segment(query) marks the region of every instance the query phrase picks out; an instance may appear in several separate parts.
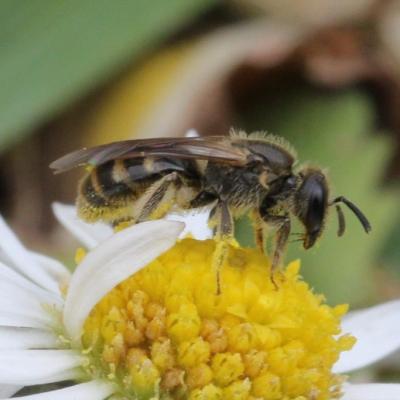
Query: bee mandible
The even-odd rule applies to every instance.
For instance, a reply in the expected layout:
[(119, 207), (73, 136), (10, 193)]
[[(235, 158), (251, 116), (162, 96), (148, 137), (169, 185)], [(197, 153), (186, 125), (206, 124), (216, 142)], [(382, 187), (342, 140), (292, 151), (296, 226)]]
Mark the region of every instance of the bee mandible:
[(75, 151), (53, 162), (50, 167), (59, 173), (80, 165), (88, 166), (89, 171), (80, 184), (77, 202), (78, 215), (87, 222), (103, 221), (115, 225), (125, 222), (132, 224), (163, 217), (170, 210), (189, 210), (207, 207), (211, 209), (209, 220), (215, 237), (228, 240), (234, 237), (234, 218), (247, 214), (252, 215), (257, 245), (264, 250), (264, 234), (266, 225), (275, 229), (275, 245), (272, 260), (272, 269), (279, 265), (290, 235), (292, 215), (298, 218), (304, 227), (302, 238), (304, 249), (311, 248), (323, 232), (329, 208), (335, 207), (339, 221), (338, 236), (342, 236), (345, 230), (345, 219), (340, 204), (345, 205), (355, 214), (367, 234), (371, 229), (369, 221), (357, 206), (342, 195), (331, 199), (326, 174), (318, 167), (295, 168), (296, 154), (292, 147), (282, 138), (262, 133), (231, 132), (230, 136), (188, 137), (184, 138), (161, 138), (121, 141)]

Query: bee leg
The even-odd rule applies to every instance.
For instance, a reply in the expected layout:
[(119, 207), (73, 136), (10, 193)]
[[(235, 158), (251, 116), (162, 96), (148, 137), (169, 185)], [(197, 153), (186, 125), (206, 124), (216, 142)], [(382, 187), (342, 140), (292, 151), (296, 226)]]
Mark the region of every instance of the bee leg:
[(228, 206), (226, 202), (218, 201), (216, 205), (212, 209), (210, 213), (210, 222), (214, 228), (214, 234), (216, 238), (229, 241), (233, 238), (233, 219)]
[(264, 222), (275, 227), (276, 228), (275, 243), (275, 247), (273, 255), (272, 264), (272, 270), (274, 271), (280, 264), (282, 260), (282, 256), (287, 244), (289, 238), (291, 226), (290, 219), (288, 215), (276, 216), (278, 215), (264, 215), (263, 218)]
[(290, 235), (291, 225), (290, 219), (288, 214), (280, 215), (273, 214), (272, 210), (262, 209), (260, 211), (260, 215), (263, 221), (268, 224), (273, 226), (277, 229), (275, 237), (275, 246), (272, 260), (271, 269), (271, 279), (274, 283), (276, 285), (273, 278), (273, 274), (279, 266), (282, 260), (283, 253), (286, 247)]
[(229, 249), (229, 245), (233, 243), (233, 219), (228, 206), (225, 202), (220, 201), (212, 208), (210, 215), (210, 222), (214, 228), (214, 236), (218, 239), (212, 259), (212, 264), (216, 274), (217, 291), (217, 295), (221, 294), (221, 289), (220, 270), (227, 257)]
[(142, 222), (151, 219), (155, 219), (163, 217), (169, 210), (173, 203), (176, 192), (176, 188), (175, 184), (178, 178), (177, 173), (175, 172), (167, 175), (152, 185), (147, 191), (145, 200), (136, 220), (136, 223)]
[(112, 227), (114, 230), (114, 232), (117, 232), (131, 226), (135, 224), (135, 222), (134, 218), (126, 217), (127, 218), (123, 218), (117, 219), (112, 221)]
[(280, 226), (277, 231), (276, 236), (276, 243), (275, 248), (272, 265), (272, 271), (278, 267), (282, 260), (282, 256), (287, 244), (290, 233), (291, 225), (290, 218), (287, 216), (283, 216), (281, 222)]
[(206, 206), (216, 201), (217, 199), (214, 194), (204, 191), (200, 191), (195, 197), (189, 204), (189, 208), (197, 208)]
[(253, 212), (252, 210), (251, 217), (252, 221), (254, 230), (255, 240), (256, 245), (259, 249), (261, 252), (265, 252), (264, 234), (263, 223), (261, 218), (260, 217), (259, 213), (254, 210)]

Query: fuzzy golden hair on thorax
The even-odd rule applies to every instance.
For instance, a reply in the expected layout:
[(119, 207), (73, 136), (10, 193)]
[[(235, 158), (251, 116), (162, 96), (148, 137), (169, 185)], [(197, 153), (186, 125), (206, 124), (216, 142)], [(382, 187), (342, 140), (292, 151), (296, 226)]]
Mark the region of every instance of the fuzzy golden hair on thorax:
[(288, 152), (295, 159), (297, 159), (297, 152), (290, 142), (284, 138), (280, 136), (269, 133), (266, 131), (256, 131), (248, 133), (243, 130), (236, 130), (232, 127), (229, 134), (232, 139), (244, 140), (267, 143), (277, 147), (282, 148)]

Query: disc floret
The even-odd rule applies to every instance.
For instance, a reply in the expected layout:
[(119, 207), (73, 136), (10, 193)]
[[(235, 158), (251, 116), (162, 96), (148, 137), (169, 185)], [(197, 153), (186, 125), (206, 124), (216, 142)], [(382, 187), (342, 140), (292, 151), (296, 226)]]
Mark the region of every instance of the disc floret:
[(338, 397), (341, 379), (330, 371), (342, 351), (349, 350), (356, 339), (347, 335), (341, 335), (340, 319), (347, 310), (345, 305), (331, 307), (325, 304), (323, 296), (314, 294), (306, 283), (299, 278), (299, 262), (290, 263), (285, 271), (276, 275), (274, 284), (270, 279), (270, 261), (256, 250), (231, 247), (221, 272), (221, 293), (217, 296), (215, 274), (212, 265), (212, 256), (216, 245), (214, 241), (200, 241), (185, 239), (137, 273), (120, 284), (99, 302), (85, 322), (82, 343), (90, 359), (89, 372), (112, 381), (121, 397), (135, 399), (257, 399), (278, 400), (329, 399)]

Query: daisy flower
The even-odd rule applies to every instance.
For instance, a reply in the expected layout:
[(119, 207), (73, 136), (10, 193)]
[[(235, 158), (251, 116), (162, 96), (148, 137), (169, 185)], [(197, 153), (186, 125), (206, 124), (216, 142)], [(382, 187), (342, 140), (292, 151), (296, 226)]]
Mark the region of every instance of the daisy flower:
[(108, 227), (88, 225), (77, 219), (73, 207), (58, 205), (54, 209), (59, 219), (88, 249), (77, 254), (78, 264), (73, 275), (56, 260), (28, 251), (0, 218), (0, 399), (7, 399), (24, 386), (71, 381), (70, 386), (20, 398), (28, 400), (175, 399), (214, 399), (319, 400), (341, 398), (348, 400), (400, 399), (400, 385), (358, 385), (345, 383), (342, 374), (377, 361), (400, 348), (400, 338), (394, 331), (400, 324), (400, 302), (395, 301), (344, 316), (347, 310), (345, 305), (330, 307), (299, 278), (299, 262), (292, 263), (277, 277), (278, 291), (268, 278), (269, 260), (256, 250), (231, 247), (221, 273), (222, 293), (216, 296), (215, 274), (210, 267), (215, 244), (213, 240), (178, 239), (184, 227), (182, 222), (161, 220), (139, 224), (114, 234)]

